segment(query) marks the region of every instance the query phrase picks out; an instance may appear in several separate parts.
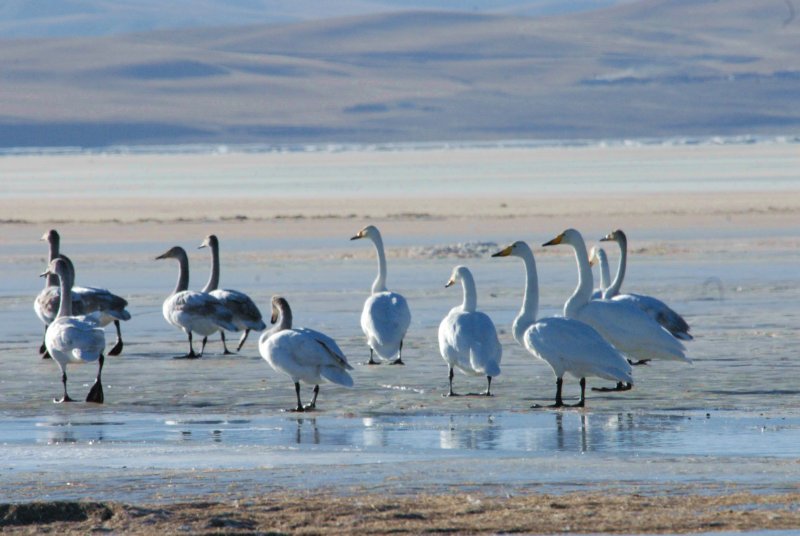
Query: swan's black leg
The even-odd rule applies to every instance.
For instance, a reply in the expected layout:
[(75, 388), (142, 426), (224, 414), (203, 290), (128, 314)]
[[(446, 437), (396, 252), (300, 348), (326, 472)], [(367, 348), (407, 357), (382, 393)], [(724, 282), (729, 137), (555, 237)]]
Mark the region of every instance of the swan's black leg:
[(230, 355), (234, 353), (232, 352), (231, 352), (227, 349), (225, 336), (223, 330), (220, 330), (221, 338), (221, 339), (223, 346), (224, 352), (223, 350), (223, 355)]
[[(555, 398), (555, 403), (552, 405), (546, 407), (556, 408), (560, 408), (564, 406), (562, 398), (562, 394), (563, 378), (559, 376), (556, 381), (556, 386), (557, 386)], [(541, 408), (544, 407), (537, 404), (533, 404), (532, 408)]]
[(102, 388), (101, 375), (102, 370), (104, 363), (104, 356), (101, 354), (99, 358), (99, 363), (98, 372), (96, 380), (87, 396), (86, 401), (101, 404), (104, 402), (104, 396)]
[(74, 400), (68, 396), (67, 391), (67, 376), (65, 371), (62, 372), (63, 395), (61, 399), (54, 399), (54, 403), (73, 402)]
[(581, 378), (580, 382), (581, 392), (579, 402), (571, 406), (572, 407), (584, 407), (585, 405), (585, 390), (586, 382), (585, 378)]
[(123, 348), (123, 341), (122, 341), (120, 324), (119, 320), (114, 320), (114, 326), (115, 324), (117, 338), (115, 346), (107, 354), (115, 356), (120, 354)]
[(449, 391), (447, 394), (441, 395), (444, 396), (448, 397), (461, 396), (459, 395), (453, 391), (453, 387), (454, 371), (453, 366), (449, 367)]
[(311, 402), (304, 407), (303, 410), (306, 411), (314, 410), (316, 407), (316, 401), (318, 396), (319, 390), (319, 385), (315, 385), (313, 392), (313, 396)]
[(189, 349), (189, 353), (185, 355), (181, 356), (176, 356), (175, 359), (193, 359), (201, 357), (193, 351), (193, 342), (192, 333), (193, 332), (189, 331), (188, 336)]
[(646, 365), (649, 363), (650, 359), (644, 359), (635, 361), (628, 359), (628, 361), (631, 366), (635, 366)]
[(402, 360), (402, 355), (403, 341), (401, 340), (399, 347), (398, 354), (398, 358), (390, 363), (390, 365), (404, 365), (403, 361)]
[(489, 397), (493, 396), (491, 392), (491, 386), (492, 378), (491, 376), (487, 376), (487, 381), (488, 381), (487, 385), (487, 389), (485, 393), (482, 394), (486, 396)]
[(236, 350), (238, 352), (240, 351), (247, 338), (250, 331), (249, 327), (248, 329), (245, 329), (244, 333), (240, 340)]
[(300, 412), (301, 412), (305, 411), (300, 396), (300, 386), (299, 382), (295, 382), (295, 389), (297, 402), (297, 406), (289, 411)]
[(374, 351), (370, 346), (370, 356), (369, 361), (365, 364), (370, 365), (379, 365), (380, 363), (374, 360)]

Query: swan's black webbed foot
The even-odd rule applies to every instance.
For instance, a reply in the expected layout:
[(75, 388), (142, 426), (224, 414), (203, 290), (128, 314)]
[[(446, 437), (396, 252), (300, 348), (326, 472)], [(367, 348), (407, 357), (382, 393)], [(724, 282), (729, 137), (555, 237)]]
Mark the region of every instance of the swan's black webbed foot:
[(122, 351), (123, 347), (123, 343), (122, 340), (118, 340), (114, 347), (108, 352), (108, 355), (110, 355), (114, 356), (119, 355)]
[(91, 402), (101, 404), (104, 402), (104, 394), (102, 388), (102, 384), (100, 381), (96, 381), (93, 385), (91, 389), (86, 398), (86, 402)]
[(620, 392), (627, 391), (632, 389), (632, 384), (624, 382), (618, 382), (615, 387), (593, 387), (592, 390), (598, 392)]

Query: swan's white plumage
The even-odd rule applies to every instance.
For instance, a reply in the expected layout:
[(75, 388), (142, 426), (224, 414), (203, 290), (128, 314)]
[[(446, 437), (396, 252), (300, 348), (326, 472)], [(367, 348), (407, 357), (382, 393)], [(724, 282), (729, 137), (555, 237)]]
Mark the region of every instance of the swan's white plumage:
[[(475, 375), (483, 375), (491, 378), (500, 374), (500, 363), (502, 355), (502, 349), (495, 326), (487, 314), (477, 310), (477, 295), (473, 276), (466, 266), (456, 266), (446, 286), (462, 282), (464, 297), (462, 304), (451, 309), (440, 324), (438, 332), (438, 342), (441, 355), (451, 368), (455, 367), (466, 374)], [(452, 379), (450, 389), (452, 395)]]
[[(335, 341), (327, 335), (312, 329), (292, 327), (292, 314), (288, 303), (284, 298), (276, 296), (272, 298), (273, 324), (280, 317), (281, 323), (271, 330), (262, 334), (259, 340), (259, 353), (275, 371), (288, 375), (296, 386), (297, 402), (296, 410), (313, 409), (318, 391), (318, 385), (326, 381), (349, 387), (354, 385), (353, 379), (347, 371), (352, 369), (346, 357)], [(306, 408), (302, 405), (299, 395), (299, 381), (316, 386), (314, 400)]]
[[(618, 229), (602, 238), (601, 241), (615, 241), (620, 249), (620, 258), (616, 276), (614, 281), (604, 286), (603, 298), (617, 301), (628, 302), (636, 306), (648, 314), (675, 337), (682, 340), (692, 340), (693, 336), (689, 333), (690, 327), (683, 317), (662, 301), (652, 296), (630, 293), (620, 294), (619, 291), (626, 271), (627, 257), (627, 238), (624, 232)], [(606, 258), (598, 259), (602, 271), (604, 263), (608, 272), (608, 263)]]
[(387, 360), (398, 355), (398, 362), (402, 362), (401, 357), (401, 352), (403, 340), (410, 324), (411, 316), (407, 302), (401, 294), (388, 291), (386, 287), (386, 259), (381, 235), (377, 228), (371, 225), (361, 230), (357, 235), (353, 236), (351, 240), (367, 238), (373, 242), (377, 251), (379, 268), (377, 277), (372, 286), (371, 294), (365, 302), (361, 317), (361, 327), (367, 339), (367, 343), (371, 350), (371, 363), (373, 350), (380, 357)]
[(578, 268), (579, 281), (575, 291), (565, 304), (563, 316), (579, 320), (591, 326), (620, 351), (634, 358), (646, 360), (656, 358), (691, 362), (686, 356), (684, 346), (667, 331), (640, 309), (628, 303), (602, 299), (598, 300), (590, 300), (592, 289), (592, 273), (584, 241), (579, 232), (574, 229), (568, 229), (544, 245), (568, 244), (573, 248)]
[(196, 357), (192, 346), (192, 332), (197, 333), (206, 337), (221, 329), (232, 331), (238, 331), (237, 326), (233, 322), (232, 313), (215, 297), (207, 293), (187, 290), (189, 278), (188, 256), (183, 248), (176, 246), (156, 258), (160, 259), (173, 258), (179, 262), (179, 273), (178, 282), (172, 294), (165, 299), (162, 306), (162, 313), (167, 322), (182, 330), (188, 335), (190, 350), (187, 357)]
[(49, 325), (45, 334), (45, 345), (50, 355), (57, 364), (62, 373), (63, 393), (62, 402), (71, 400), (67, 393), (67, 379), (66, 372), (68, 364), (79, 364), (100, 361), (100, 367), (96, 384), (90, 393), (89, 401), (102, 402), (102, 388), (100, 384), (100, 372), (105, 344), (105, 335), (104, 331), (93, 318), (78, 317), (72, 316), (71, 303), (71, 274), (67, 263), (64, 259), (56, 258), (48, 265), (48, 269), (43, 275), (55, 274), (59, 277), (61, 295), (65, 298), (60, 306), (56, 317)]
[(284, 329), (277, 333), (266, 334), (259, 342), (259, 351), (272, 368), (289, 376), (293, 382), (301, 381), (308, 384), (314, 385), (328, 381), (348, 387), (354, 386), (353, 378), (345, 371), (353, 369), (346, 360), (338, 346), (318, 331), (300, 328), (301, 329)]
[(613, 381), (632, 383), (632, 370), (626, 359), (615, 349), (595, 330), (585, 323), (566, 318), (550, 317), (539, 320), (526, 331), (523, 338), (524, 347), (534, 355), (550, 364), (558, 378), (567, 373), (578, 379), (590, 376), (594, 376)]
[[(581, 379), (591, 375), (605, 379), (632, 384), (633, 380), (631, 367), (621, 352), (608, 343), (593, 327), (574, 319), (553, 317), (537, 319), (538, 307), (538, 278), (533, 254), (526, 242), (518, 241), (492, 256), (515, 256), (522, 259), (526, 270), (525, 288), (522, 309), (512, 325), (514, 339), (536, 357), (548, 363), (554, 372), (557, 379), (556, 406), (561, 405), (561, 378), (567, 373)], [(583, 404), (583, 389), (579, 405)]]

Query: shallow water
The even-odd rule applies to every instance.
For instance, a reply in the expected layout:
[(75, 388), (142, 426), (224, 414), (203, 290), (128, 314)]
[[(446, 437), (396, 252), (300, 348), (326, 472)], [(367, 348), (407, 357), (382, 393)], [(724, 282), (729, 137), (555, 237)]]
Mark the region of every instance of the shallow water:
[[(333, 335), (356, 368), (354, 389), (323, 384), (315, 414), (298, 415), (281, 411), (295, 404), (291, 382), (270, 369), (259, 356), (254, 333), (239, 356), (221, 356), (218, 337), (212, 337), (202, 360), (172, 360), (186, 350), (186, 337), (163, 321), (160, 304), (175, 284), (176, 263), (151, 260), (172, 245), (148, 239), (122, 245), (73, 242), (64, 235), (61, 246), (79, 266), (79, 281), (107, 287), (128, 298), (133, 319), (123, 325), (124, 353), (107, 359), (103, 375), (107, 402), (101, 407), (81, 403), (54, 406), (51, 399), (61, 393), (57, 366), (36, 356), (43, 329), (31, 310), (46, 249), (41, 241), (11, 248), (0, 286), (0, 351), (5, 365), (0, 380), (0, 466), (8, 500), (80, 498), (133, 501), (166, 501), (200, 497), (243, 498), (271, 490), (326, 488), (352, 494), (364, 490), (403, 492), (464, 488), (493, 493), (539, 490), (563, 492), (590, 487), (652, 491), (796, 490), (800, 479), (800, 387), (797, 269), (800, 253), (788, 246), (800, 229), (753, 229), (696, 230), (692, 240), (677, 240), (666, 230), (652, 230), (648, 236), (629, 236), (633, 249), (639, 240), (658, 247), (632, 253), (624, 289), (661, 297), (690, 320), (696, 339), (687, 344), (694, 365), (662, 361), (634, 368), (635, 389), (626, 393), (587, 392), (587, 409), (531, 410), (532, 403), (551, 403), (556, 388), (551, 370), (512, 342), (509, 327), (520, 306), (524, 276), (521, 260), (443, 255), (439, 247), (470, 241), (494, 242), (497, 248), (515, 239), (528, 239), (537, 255), (541, 292), (541, 315), (558, 315), (577, 278), (573, 259), (567, 250), (545, 253), (537, 246), (561, 230), (523, 231), (519, 236), (466, 236), (455, 226), (443, 227), (429, 237), (394, 236), (383, 230), (389, 251), (389, 287), (406, 295), (414, 316), (404, 349), (405, 367), (359, 365), (369, 356), (359, 328), (359, 313), (375, 273), (375, 260), (364, 254), (372, 245), (357, 242), (326, 243), (312, 236), (296, 243), (237, 238), (223, 242), (223, 286), (248, 292), (266, 313), (271, 294), (288, 297), (297, 323)], [(497, 323), (504, 348), (501, 374), (492, 384), (495, 396), (446, 398), (447, 370), (437, 351), (436, 332), (440, 319), (461, 300), (461, 289), (443, 287), (455, 264), (468, 264), (476, 277), (480, 307)], [(208, 228), (202, 224), (186, 242), (193, 268), (192, 287), (199, 287), (207, 278), (208, 252), (195, 250)], [(94, 365), (70, 369), (70, 394), (83, 398), (96, 374)], [(454, 388), (462, 393), (483, 390), (486, 380), (457, 374)], [(578, 382), (567, 377), (564, 396), (575, 401)], [(109, 250), (125, 257), (111, 262), (102, 255)], [(45, 230), (23, 228), (37, 237)], [(353, 234), (364, 222), (353, 221)], [(605, 384), (590, 378), (590, 387)]]

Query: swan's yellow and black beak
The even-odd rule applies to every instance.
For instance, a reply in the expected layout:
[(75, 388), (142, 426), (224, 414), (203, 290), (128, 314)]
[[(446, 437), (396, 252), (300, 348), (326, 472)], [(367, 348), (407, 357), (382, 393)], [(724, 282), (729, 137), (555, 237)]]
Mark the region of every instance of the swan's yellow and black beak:
[(445, 288), (447, 288), (455, 284), (454, 278), (453, 280), (452, 278), (445, 284)]
[(510, 256), (512, 251), (513, 245), (511, 245), (493, 254), (492, 257), (501, 257)]
[(351, 237), (350, 240), (355, 240), (363, 238), (366, 236), (366, 229), (362, 229), (359, 233), (354, 236)]
[(558, 245), (562, 243), (564, 237), (564, 233), (561, 233), (556, 237), (549, 241), (543, 244), (543, 247), (547, 246)]

